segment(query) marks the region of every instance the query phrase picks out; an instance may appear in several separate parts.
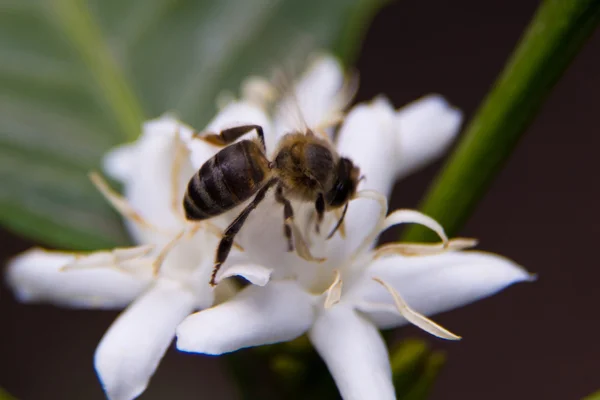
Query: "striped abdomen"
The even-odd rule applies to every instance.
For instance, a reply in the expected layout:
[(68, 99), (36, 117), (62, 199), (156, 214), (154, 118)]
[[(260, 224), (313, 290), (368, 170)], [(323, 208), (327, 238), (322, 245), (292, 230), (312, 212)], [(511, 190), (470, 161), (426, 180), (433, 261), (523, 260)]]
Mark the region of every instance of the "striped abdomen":
[(269, 163), (258, 144), (248, 140), (244, 140), (225, 147), (213, 157), (204, 163), (200, 169), (190, 180), (183, 202), (186, 218), (190, 220), (203, 220), (219, 215), (233, 208), (249, 198), (258, 191), (265, 181), (269, 172)]

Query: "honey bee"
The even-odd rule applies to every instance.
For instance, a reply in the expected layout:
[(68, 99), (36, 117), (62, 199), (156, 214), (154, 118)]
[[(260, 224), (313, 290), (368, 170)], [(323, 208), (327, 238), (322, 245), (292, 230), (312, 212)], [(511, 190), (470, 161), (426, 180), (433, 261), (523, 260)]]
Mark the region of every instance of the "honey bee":
[[(224, 148), (203, 164), (197, 173), (189, 181), (183, 202), (186, 218), (192, 221), (204, 220), (220, 215), (254, 196), (252, 200), (226, 229), (216, 251), (215, 262), (210, 282), (211, 287), (216, 285), (215, 279), (218, 271), (227, 258), (237, 234), (250, 214), (264, 199), (269, 189), (275, 186), (275, 200), (283, 205), (284, 231), (288, 244), (288, 251), (293, 251), (292, 230), (290, 225), (293, 221), (294, 213), (290, 199), (314, 203), (317, 217), (317, 231), (326, 211), (343, 208), (340, 218), (328, 236), (332, 237), (342, 224), (349, 202), (356, 193), (360, 172), (350, 159), (339, 156), (329, 140), (317, 136), (309, 129), (304, 133), (299, 131), (286, 134), (280, 141), (272, 161), (268, 159), (262, 127), (257, 125), (243, 125), (224, 130), (219, 133), (205, 133), (200, 138), (210, 143)], [(259, 139), (235, 141), (243, 135), (255, 130)]]

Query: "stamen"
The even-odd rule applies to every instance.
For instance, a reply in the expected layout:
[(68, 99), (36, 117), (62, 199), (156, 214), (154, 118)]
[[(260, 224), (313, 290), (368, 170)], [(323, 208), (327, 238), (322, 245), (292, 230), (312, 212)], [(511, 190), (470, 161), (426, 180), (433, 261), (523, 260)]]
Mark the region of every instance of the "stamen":
[(174, 144), (174, 153), (171, 168), (171, 207), (173, 214), (183, 221), (187, 221), (183, 212), (182, 203), (180, 195), (181, 192), (179, 187), (181, 171), (184, 158), (186, 155), (187, 148), (183, 144), (180, 135), (179, 125), (174, 135), (173, 146)]
[(442, 226), (434, 219), (416, 210), (402, 209), (393, 212), (385, 218), (380, 230), (379, 234), (391, 227), (399, 224), (414, 223), (425, 226), (436, 232), (443, 242), (443, 246), (446, 247), (449, 241)]
[(139, 225), (141, 227), (158, 232), (162, 232), (163, 231), (145, 219), (132, 207), (128, 201), (110, 187), (106, 181), (95, 171), (89, 172), (89, 177), (91, 181), (117, 212), (121, 214), (123, 218), (128, 219)]
[(334, 280), (327, 290), (325, 291), (326, 297), (324, 303), (324, 308), (328, 309), (339, 302), (341, 297), (342, 289), (342, 284), (343, 284), (339, 270), (333, 270), (334, 274)]
[(265, 107), (274, 101), (277, 97), (277, 91), (267, 79), (253, 76), (246, 79), (242, 84), (241, 90), (242, 98), (258, 106)]
[(133, 260), (142, 258), (150, 253), (154, 249), (154, 245), (144, 245), (140, 246), (125, 248), (117, 248), (111, 251), (99, 251), (88, 253), (73, 253), (74, 260), (66, 264), (59, 269), (62, 272), (76, 270), (80, 270), (102, 268), (111, 268), (122, 269), (120, 264)]
[(324, 262), (327, 259), (323, 258), (314, 257), (311, 253), (307, 244), (300, 230), (296, 224), (293, 220), (285, 223), (288, 223), (292, 230), (292, 235), (294, 240), (294, 244), (296, 252), (300, 257), (308, 261)]
[(357, 92), (359, 87), (359, 75), (358, 71), (351, 71), (351, 73), (347, 74), (346, 78), (343, 84), (342, 89), (338, 92), (335, 100), (338, 104), (338, 108), (343, 110), (349, 107)]
[(444, 242), (432, 243), (390, 243), (381, 246), (374, 250), (373, 259), (377, 259), (385, 256), (392, 255), (413, 256), (422, 256), (439, 254), (448, 251), (458, 251), (473, 247), (477, 245), (477, 240), (469, 238), (454, 238), (445, 244)]
[(394, 301), (397, 310), (406, 320), (427, 332), (437, 337), (449, 340), (459, 340), (462, 338), (456, 335), (442, 327), (426, 317), (410, 308), (406, 302), (401, 297), (397, 291), (390, 285), (378, 278), (375, 277), (372, 279), (382, 285), (391, 295)]
[(125, 261), (146, 256), (155, 249), (155, 245), (147, 244), (149, 245), (142, 245), (133, 247), (121, 248), (115, 248), (112, 252), (118, 262)]
[(329, 140), (331, 140), (327, 132), (328, 127), (329, 129), (341, 124), (344, 121), (345, 117), (344, 113), (341, 111), (337, 111), (332, 113), (319, 123), (317, 126), (313, 127), (313, 130), (319, 133), (323, 137)]
[(159, 273), (163, 263), (165, 259), (169, 253), (175, 246), (179, 242), (186, 232), (186, 230), (183, 230), (177, 234), (171, 241), (166, 244), (154, 260), (152, 264), (152, 274), (156, 277)]

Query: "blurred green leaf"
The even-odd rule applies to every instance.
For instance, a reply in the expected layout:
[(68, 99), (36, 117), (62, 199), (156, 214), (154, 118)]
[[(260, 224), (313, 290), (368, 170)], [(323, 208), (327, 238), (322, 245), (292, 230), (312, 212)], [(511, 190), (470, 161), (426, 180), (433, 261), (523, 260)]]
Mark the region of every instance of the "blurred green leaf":
[(137, 138), (142, 120), (173, 110), (186, 122), (201, 128), (215, 111), (214, 101), (221, 90), (236, 90), (242, 79), (249, 74), (267, 74), (273, 66), (302, 62), (313, 49), (338, 49), (342, 56), (351, 57), (370, 19), (383, 0), (210, 0), (199, 1), (189, 0), (0, 0), (0, 165), (1, 192), (0, 197), (0, 221), (9, 228), (52, 245), (83, 249), (110, 246), (127, 241), (119, 219), (87, 180), (87, 171), (99, 167), (102, 156), (110, 147)]
[(17, 400), (16, 398), (12, 396), (7, 392), (1, 388), (0, 389), (0, 400)]
[(409, 390), (397, 397), (406, 400), (423, 400), (427, 399), (440, 372), (445, 363), (446, 358), (444, 354), (440, 352), (432, 352), (427, 359), (421, 374)]
[[(522, 134), (536, 115), (550, 91), (600, 22), (600, 0), (565, 1), (561, 0), (545, 0), (541, 4), (514, 52), (493, 88), (469, 124), (461, 141), (428, 192), (421, 206), (422, 211), (435, 218), (453, 235), (459, 230), (489, 187), (514, 148)], [(411, 226), (403, 239), (414, 241), (437, 240), (435, 236), (421, 227)]]
[(397, 398), (411, 400), (422, 400), (426, 399), (439, 373), (445, 362), (445, 355), (439, 351), (432, 351), (426, 341), (418, 339), (408, 339), (401, 342), (390, 351), (391, 364), (392, 368), (393, 378)]
[(582, 400), (600, 400), (600, 391), (595, 392), (583, 398)]
[(390, 350), (390, 360), (392, 369), (394, 385), (397, 393), (399, 394), (407, 392), (412, 385), (417, 379), (423, 368), (429, 354), (429, 347), (425, 341), (417, 339), (406, 339), (401, 342)]

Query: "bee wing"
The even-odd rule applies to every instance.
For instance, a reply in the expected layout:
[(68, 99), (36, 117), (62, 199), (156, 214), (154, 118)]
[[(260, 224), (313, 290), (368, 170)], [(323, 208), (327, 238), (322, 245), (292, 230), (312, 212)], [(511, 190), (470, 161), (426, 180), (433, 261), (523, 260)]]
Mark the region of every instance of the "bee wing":
[(298, 99), (296, 85), (293, 78), (294, 74), (292, 73), (291, 68), (285, 69), (282, 68), (275, 71), (273, 79), (274, 86), (278, 94), (279, 101), (275, 112), (277, 117), (275, 122), (277, 131), (280, 136), (291, 132), (309, 132), (310, 128), (307, 122), (300, 103)]
[(308, 133), (314, 133), (330, 140), (334, 137), (334, 128), (342, 122), (344, 117), (344, 112), (351, 102), (356, 92), (358, 85), (358, 76), (355, 72), (344, 76), (340, 65), (334, 58), (323, 56), (315, 58), (309, 65), (308, 69), (295, 83), (290, 77), (295, 75), (280, 70), (276, 78), (276, 86), (280, 94), (281, 99), (275, 113), (276, 130), (282, 134), (292, 131), (298, 131)]

